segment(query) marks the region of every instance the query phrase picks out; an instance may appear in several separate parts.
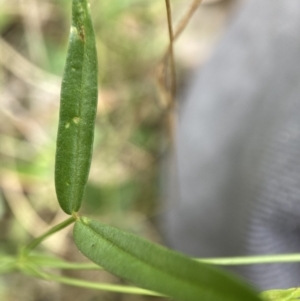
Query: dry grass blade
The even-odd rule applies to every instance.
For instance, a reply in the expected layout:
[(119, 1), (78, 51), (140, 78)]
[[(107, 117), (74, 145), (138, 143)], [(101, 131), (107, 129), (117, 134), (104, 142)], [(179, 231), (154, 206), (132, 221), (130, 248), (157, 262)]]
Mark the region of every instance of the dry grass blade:
[(176, 40), (184, 30), (188, 24), (191, 19), (193, 15), (196, 11), (202, 2), (204, 0), (194, 0), (190, 6), (186, 13), (181, 20), (178, 25), (175, 31), (174, 38), (174, 40)]
[[(52, 226), (48, 225), (45, 221), (41, 219), (37, 213), (31, 205), (27, 198), (24, 194), (20, 183), (17, 176), (12, 173), (8, 174), (7, 172), (5, 179), (4, 177), (0, 179), (0, 184), (7, 203), (12, 211), (15, 217), (25, 230), (29, 233), (36, 238)], [(67, 234), (67, 230), (65, 230), (43, 242), (44, 246), (48, 249), (57, 254), (61, 254), (65, 247), (65, 238)]]
[(0, 64), (10, 71), (16, 76), (31, 86), (42, 90), (52, 95), (59, 96), (59, 84), (61, 80), (60, 78), (52, 74), (48, 73), (34, 65), (18, 52), (7, 42), (4, 39), (0, 38)]
[[(49, 61), (46, 46), (45, 40), (42, 29), (43, 25), (42, 23), (41, 8), (37, 0), (27, 0), (20, 2), (20, 10), (24, 25), (25, 32), (24, 30), (28, 50), (30, 55), (30, 60), (37, 64), (41, 66), (49, 66)], [(35, 42), (32, 43), (33, 38)]]
[[(194, 14), (202, 2), (204, 0), (194, 0), (188, 9), (185, 14), (179, 22), (175, 29), (173, 37), (173, 43), (174, 43), (185, 29)], [(166, 58), (169, 54), (170, 55), (172, 45), (170, 44), (169, 44), (162, 57), (161, 62), (163, 62)]]

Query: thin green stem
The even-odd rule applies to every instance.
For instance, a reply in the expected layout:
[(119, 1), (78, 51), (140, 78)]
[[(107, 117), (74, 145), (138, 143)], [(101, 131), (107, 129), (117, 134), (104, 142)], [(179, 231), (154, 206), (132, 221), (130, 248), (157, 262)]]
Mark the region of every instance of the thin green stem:
[(15, 262), (11, 261), (13, 262), (7, 262), (3, 264), (0, 265), (0, 276), (1, 274), (5, 274), (9, 272), (10, 272), (15, 269), (16, 265)]
[(1, 256), (0, 254), (0, 275), (3, 274), (10, 272), (15, 269), (16, 265), (16, 258), (15, 258), (11, 256), (5, 256), (7, 255)]
[(44, 267), (58, 268), (62, 269), (83, 270), (99, 270), (103, 269), (103, 268), (93, 263), (82, 263), (70, 262), (63, 260), (59, 258), (41, 255), (30, 255), (28, 258), (29, 261), (34, 263), (39, 266)]
[(162, 296), (157, 293), (143, 289), (135, 287), (118, 285), (109, 284), (103, 283), (99, 283), (91, 282), (83, 280), (66, 277), (58, 276), (47, 274), (48, 278), (54, 281), (73, 286), (87, 288), (91, 289), (102, 290), (121, 293), (132, 294), (146, 295), (153, 296)]
[(0, 269), (0, 275), (7, 274), (5, 273), (10, 273), (12, 271), (16, 269), (16, 267), (15, 263), (8, 263), (6, 264), (1, 266)]
[(76, 218), (72, 216), (73, 217), (71, 217), (59, 224), (55, 226), (48, 231), (42, 235), (36, 238), (32, 241), (23, 249), (22, 254), (24, 256), (26, 256), (43, 241), (50, 236), (63, 229), (73, 223), (74, 223)]
[(44, 272), (32, 267), (28, 267), (28, 269), (32, 270), (32, 274), (38, 277), (46, 280), (50, 280), (61, 283), (73, 286), (91, 289), (101, 290), (115, 292), (119, 293), (134, 294), (154, 296), (159, 296), (163, 297), (163, 296), (155, 292), (135, 287), (129, 286), (116, 285), (103, 283), (98, 283), (67, 277), (59, 276)]
[(219, 265), (241, 265), (260, 264), (279, 263), (300, 262), (300, 256), (299, 252), (294, 254), (272, 255), (267, 255), (249, 256), (239, 257), (217, 258), (207, 258), (209, 259), (201, 258), (195, 258), (196, 261), (204, 263)]

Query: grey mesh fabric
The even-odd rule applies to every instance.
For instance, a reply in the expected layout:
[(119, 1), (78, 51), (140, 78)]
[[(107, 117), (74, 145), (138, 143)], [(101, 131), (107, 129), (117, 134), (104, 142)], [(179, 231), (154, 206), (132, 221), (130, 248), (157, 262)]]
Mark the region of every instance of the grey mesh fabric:
[[(204, 257), (294, 253), (300, 251), (300, 0), (249, 0), (235, 13), (229, 26), (210, 59), (192, 78), (180, 110), (175, 149), (175, 159), (173, 163), (177, 165), (170, 174), (167, 212), (163, 218), (163, 230), (166, 241), (171, 247), (194, 256)], [(284, 288), (300, 285), (300, 264), (294, 263), (242, 267), (237, 271), (261, 289)]]

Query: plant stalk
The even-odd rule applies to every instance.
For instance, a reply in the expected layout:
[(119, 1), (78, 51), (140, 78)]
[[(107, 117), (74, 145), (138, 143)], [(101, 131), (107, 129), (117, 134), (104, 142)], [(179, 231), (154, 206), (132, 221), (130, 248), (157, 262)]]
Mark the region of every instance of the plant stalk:
[(48, 237), (65, 228), (71, 224), (75, 222), (75, 217), (71, 216), (73, 217), (71, 217), (59, 224), (55, 226), (42, 235), (36, 238), (32, 241), (26, 246), (25, 247), (22, 252), (22, 256), (28, 256), (29, 253)]
[(203, 263), (218, 265), (241, 265), (260, 264), (281, 263), (300, 262), (300, 253), (294, 253), (292, 254), (284, 254), (268, 255), (246, 256), (235, 257), (221, 258), (195, 258), (196, 261)]

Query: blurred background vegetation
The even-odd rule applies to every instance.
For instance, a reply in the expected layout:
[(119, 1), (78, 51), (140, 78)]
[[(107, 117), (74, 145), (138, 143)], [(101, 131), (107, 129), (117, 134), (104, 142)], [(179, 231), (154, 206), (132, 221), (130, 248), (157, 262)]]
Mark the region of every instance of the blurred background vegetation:
[[(159, 174), (161, 161), (166, 155), (171, 142), (172, 125), (168, 121), (171, 113), (164, 98), (165, 91), (157, 72), (159, 64), (168, 44), (168, 33), (165, 0), (91, 0), (91, 9), (96, 33), (99, 62), (99, 96), (93, 162), (84, 201), (83, 213), (155, 241), (163, 242), (153, 221), (160, 210), (160, 193), (161, 180)], [(0, 240), (0, 253), (13, 254), (30, 239), (39, 235), (51, 226), (66, 218), (65, 214), (59, 209), (56, 199), (53, 179), (55, 146), (58, 118), (60, 83), (66, 57), (71, 11), (71, 0), (0, 0)], [(218, 1), (206, 0), (196, 14), (176, 44), (175, 50), (176, 56), (177, 80), (179, 95), (194, 67), (205, 61), (222, 30), (225, 21), (234, 1)], [(147, 300), (152, 298), (115, 294), (68, 287), (49, 282), (28, 278), (16, 273), (0, 278), (0, 300), (6, 301), (89, 300)], [(74, 247), (69, 228), (43, 243), (41, 250), (61, 256), (69, 260), (84, 260)], [(93, 280), (120, 283), (120, 280), (103, 272), (62, 272), (67, 275)], [(173, 19), (175, 25), (191, 4), (193, 0), (172, 0)]]

